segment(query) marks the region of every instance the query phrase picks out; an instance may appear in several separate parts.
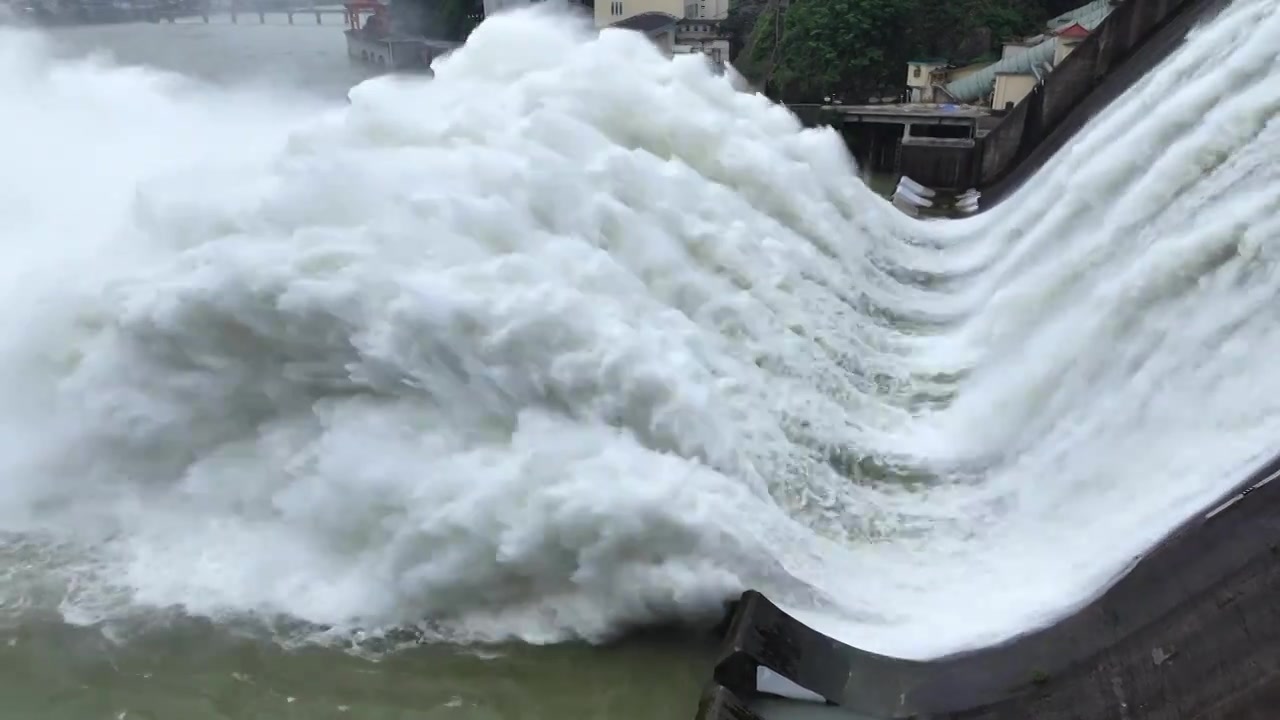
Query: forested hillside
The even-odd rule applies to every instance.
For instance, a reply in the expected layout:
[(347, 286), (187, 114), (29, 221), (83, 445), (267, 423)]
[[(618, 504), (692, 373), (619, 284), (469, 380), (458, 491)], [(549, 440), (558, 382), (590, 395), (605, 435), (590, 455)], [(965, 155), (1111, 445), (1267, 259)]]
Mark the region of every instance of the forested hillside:
[(813, 101), (832, 94), (853, 102), (871, 95), (897, 95), (905, 85), (906, 61), (915, 58), (942, 58), (963, 63), (996, 56), (1001, 39), (1036, 33), (1047, 19), (1083, 4), (1086, 0), (793, 0), (784, 12), (779, 11), (779, 0), (740, 0), (733, 6), (728, 24), (741, 39), (735, 67), (773, 97), (795, 102)]

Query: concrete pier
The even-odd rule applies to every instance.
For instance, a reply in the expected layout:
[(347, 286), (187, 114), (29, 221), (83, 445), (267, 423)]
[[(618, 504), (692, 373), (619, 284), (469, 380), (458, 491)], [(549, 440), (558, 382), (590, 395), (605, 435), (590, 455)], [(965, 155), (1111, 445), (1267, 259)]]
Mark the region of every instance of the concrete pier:
[(1203, 718), (1275, 718), (1280, 711), (1280, 562), (1280, 482), (1280, 459), (1278, 455), (1204, 512), (1180, 526), (1095, 601), (1057, 623), (992, 647), (921, 663), (860, 651), (810, 629), (755, 592), (745, 593), (735, 611), (699, 717), (703, 720), (767, 720), (778, 715), (761, 702), (777, 690), (763, 679), (774, 675), (825, 700), (820, 704), (792, 702), (806, 712), (785, 712), (786, 717), (818, 717), (817, 710), (840, 710), (833, 717), (950, 719), (957, 720), (1151, 720)]
[(462, 43), (406, 36), (368, 37), (359, 31), (346, 30), (346, 38), (349, 58), (353, 61), (386, 71), (397, 70), (427, 70), (432, 60), (458, 48)]
[(863, 165), (872, 171), (901, 173), (931, 187), (947, 190), (971, 188), (975, 174), (978, 142), (993, 125), (990, 109), (964, 105), (905, 104), (891, 103), (878, 105), (825, 105), (817, 109), (815, 116), (840, 129), (850, 142), (851, 150)]

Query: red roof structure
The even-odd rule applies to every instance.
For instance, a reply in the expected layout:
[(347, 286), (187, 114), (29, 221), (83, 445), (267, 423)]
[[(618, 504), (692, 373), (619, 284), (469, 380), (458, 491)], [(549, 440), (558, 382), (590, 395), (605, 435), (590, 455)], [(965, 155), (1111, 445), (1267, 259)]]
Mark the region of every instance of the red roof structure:
[(1055, 35), (1068, 39), (1083, 39), (1089, 36), (1091, 32), (1078, 23), (1072, 23), (1072, 24), (1057, 31)]

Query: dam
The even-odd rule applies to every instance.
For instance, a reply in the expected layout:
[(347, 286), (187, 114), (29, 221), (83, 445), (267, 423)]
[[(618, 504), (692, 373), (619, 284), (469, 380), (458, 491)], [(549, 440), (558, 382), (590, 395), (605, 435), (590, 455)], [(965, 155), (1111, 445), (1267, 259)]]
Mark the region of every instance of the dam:
[[(805, 129), (788, 110), (630, 32), (583, 35), (537, 11), (490, 17), (431, 80), (349, 77), (342, 35), (313, 22), (130, 24), (35, 32), (0, 27), (5, 252), (0, 397), (0, 715), (28, 718), (304, 718), (308, 720), (664, 720), (727, 712), (740, 718), (1073, 717), (1078, 706), (1120, 720), (1267, 716), (1274, 664), (1255, 588), (1268, 589), (1269, 461), (1280, 435), (1280, 321), (1280, 161), (1280, 0), (1236, 0), (1100, 111), (999, 204), (955, 222), (909, 217), (865, 184), (836, 132)], [(732, 633), (709, 633), (738, 598)]]
[[(1188, 718), (1211, 720), (1271, 720), (1280, 706), (1280, 618), (1272, 602), (1280, 590), (1280, 482), (1280, 455), (1274, 456), (1130, 562), (1093, 598), (1055, 622), (995, 644), (928, 660), (906, 660), (865, 651), (817, 631), (755, 591), (745, 592), (728, 615), (723, 644), (696, 715), (697, 720), (1145, 720)], [(964, 166), (984, 192), (984, 210), (1006, 198), (1057, 153), (1070, 150), (1072, 138), (1115, 99), (1171, 55), (1197, 25), (1211, 22), (1229, 3), (1224, 0), (1128, 0), (1120, 4), (1075, 53), (992, 128), (973, 137), (974, 165)], [(866, 114), (863, 108), (834, 108), (845, 118)], [(965, 113), (951, 113), (952, 123), (966, 123)], [(895, 105), (880, 107), (881, 116), (893, 116)]]

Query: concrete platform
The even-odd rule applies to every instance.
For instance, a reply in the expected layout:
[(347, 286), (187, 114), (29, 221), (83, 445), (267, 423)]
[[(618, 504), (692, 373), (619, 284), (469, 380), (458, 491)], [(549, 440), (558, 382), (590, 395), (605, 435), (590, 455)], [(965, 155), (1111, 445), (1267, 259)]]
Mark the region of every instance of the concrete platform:
[[(757, 592), (745, 592), (735, 609), (708, 694), (700, 708), (700, 720), (743, 720), (814, 717), (838, 710), (841, 717), (1009, 720), (1154, 719), (1280, 718), (1280, 496), (1280, 459), (1278, 455), (1204, 512), (1180, 526), (1095, 601), (1053, 625), (992, 647), (930, 661), (903, 660), (858, 650), (808, 628)], [(761, 679), (774, 674), (825, 699), (825, 703), (774, 704), (771, 712), (760, 702), (773, 691)]]
[(986, 118), (992, 115), (991, 109), (986, 107), (953, 104), (911, 103), (888, 103), (875, 105), (825, 105), (820, 108), (824, 111), (834, 113), (846, 122), (876, 122), (905, 125), (916, 124), (922, 125), (939, 124), (947, 124), (973, 126), (979, 118)]

